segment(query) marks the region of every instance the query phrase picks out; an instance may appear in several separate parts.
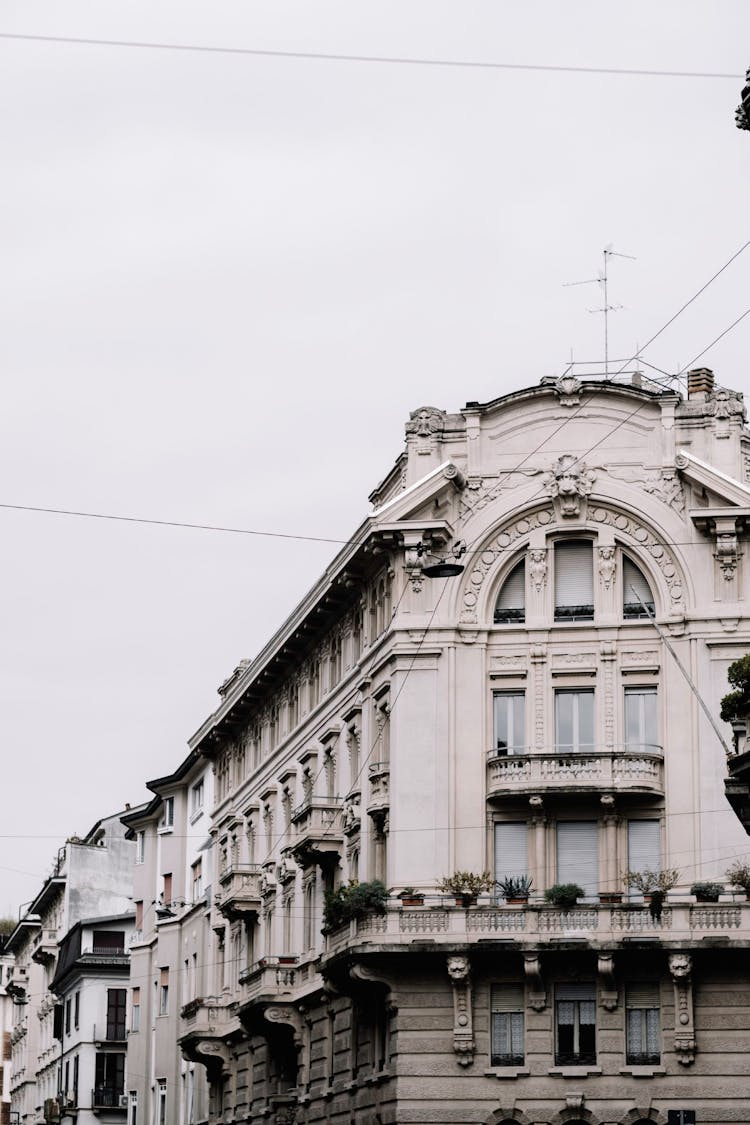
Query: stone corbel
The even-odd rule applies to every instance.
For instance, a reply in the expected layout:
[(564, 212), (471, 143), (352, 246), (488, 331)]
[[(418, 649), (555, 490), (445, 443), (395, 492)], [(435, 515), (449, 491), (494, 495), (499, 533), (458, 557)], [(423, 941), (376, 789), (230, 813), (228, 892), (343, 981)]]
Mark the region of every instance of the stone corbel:
[(291, 1028), (295, 1047), (300, 1048), (303, 1043), (303, 1021), (300, 1013), (292, 1004), (275, 1004), (267, 1007), (264, 1011), (264, 1018), (270, 1023), (277, 1025), (285, 1025)]
[(472, 1065), (474, 1060), (475, 1044), (473, 1033), (472, 1004), (472, 992), (469, 959), (464, 956), (449, 956), (447, 960), (447, 970), (453, 987), (454, 1015), (453, 1046), (459, 1065), (465, 1067)]
[(386, 1007), (389, 1014), (395, 1014), (398, 1010), (398, 999), (391, 982), (388, 978), (360, 962), (355, 962), (349, 969), (350, 977), (356, 982), (373, 986), (379, 986), (385, 989), (387, 993)]
[(734, 578), (740, 556), (737, 521), (734, 517), (718, 517), (713, 521), (716, 544), (715, 557), (721, 569), (724, 579), (729, 582)]
[(674, 953), (669, 956), (669, 970), (674, 982), (675, 1010), (675, 1027), (674, 1050), (681, 1065), (689, 1065), (694, 1062), (696, 1047), (693, 1004), (692, 977), (692, 957), (686, 953)]
[(210, 1081), (216, 1082), (230, 1072), (230, 1051), (228, 1045), (216, 1039), (207, 1039), (195, 1042), (188, 1056), (194, 1059), (205, 1067)]
[(546, 1006), (547, 1000), (545, 986), (542, 978), (540, 958), (535, 954), (524, 954), (524, 969), (526, 978), (530, 986), (528, 996), (530, 1007), (536, 1011), (542, 1011)]
[(618, 992), (614, 974), (614, 956), (610, 953), (599, 953), (597, 969), (600, 983), (600, 1003), (605, 1010), (612, 1011), (616, 1009), (618, 1000)]

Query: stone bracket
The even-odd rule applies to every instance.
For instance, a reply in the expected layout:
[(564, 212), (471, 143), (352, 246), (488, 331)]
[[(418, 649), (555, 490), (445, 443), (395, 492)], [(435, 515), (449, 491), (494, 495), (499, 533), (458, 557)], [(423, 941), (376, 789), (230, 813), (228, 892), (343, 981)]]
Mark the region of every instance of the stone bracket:
[(530, 987), (528, 996), (530, 1007), (536, 1011), (541, 1011), (546, 1007), (547, 999), (546, 992), (541, 972), (541, 963), (537, 954), (524, 954), (524, 971)]
[(289, 1026), (292, 1030), (294, 1044), (298, 1048), (303, 1044), (303, 1024), (302, 1017), (298, 1010), (291, 1004), (274, 1004), (264, 1008), (264, 1017), (268, 1022), (276, 1025), (280, 1024)]
[(599, 953), (597, 969), (600, 982), (600, 1003), (605, 1010), (612, 1011), (616, 1009), (618, 1001), (618, 990), (614, 975), (614, 956), (610, 953)]
[(697, 1047), (695, 1035), (692, 981), (692, 957), (686, 953), (674, 953), (669, 955), (669, 970), (674, 982), (675, 1012), (675, 1029), (674, 1050), (681, 1065), (691, 1065), (694, 1061)]
[(453, 987), (454, 1015), (453, 1044), (459, 1066), (466, 1067), (472, 1065), (474, 1060), (475, 1046), (473, 1031), (472, 1000), (472, 991), (469, 959), (464, 956), (448, 956), (447, 961), (447, 971)]

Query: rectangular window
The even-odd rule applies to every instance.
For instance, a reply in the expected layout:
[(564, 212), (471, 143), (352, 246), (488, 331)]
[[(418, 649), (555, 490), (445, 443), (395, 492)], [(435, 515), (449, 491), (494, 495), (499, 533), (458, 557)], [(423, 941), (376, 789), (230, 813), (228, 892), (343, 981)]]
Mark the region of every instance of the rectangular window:
[(163, 799), (163, 815), (162, 826), (166, 828), (172, 828), (174, 825), (174, 797), (171, 796)]
[(658, 982), (641, 982), (628, 985), (626, 989), (626, 1060), (628, 1065), (658, 1065), (660, 1061), (660, 1007)]
[(172, 902), (172, 873), (165, 873), (163, 877), (162, 905), (166, 906), (170, 906)]
[(80, 990), (77, 990), (74, 996), (74, 1026), (77, 1030), (79, 1028), (80, 1012)]
[(125, 946), (125, 931), (94, 930), (92, 934), (92, 952), (105, 955), (120, 955), (124, 954)]
[(556, 1065), (594, 1065), (596, 1061), (596, 1033), (595, 1022), (596, 1004), (595, 985), (586, 983), (558, 984), (555, 990), (555, 1025), (556, 1033), (555, 1056)]
[(594, 617), (593, 576), (593, 549), (590, 541), (571, 540), (558, 542), (554, 548), (555, 566), (555, 621), (591, 621)]
[[(655, 819), (633, 819), (628, 821), (628, 870), (641, 873), (644, 869), (657, 870), (661, 867), (660, 822)], [(640, 898), (640, 893), (632, 890), (629, 893), (631, 898)]]
[(494, 749), (499, 754), (523, 753), (525, 749), (525, 692), (495, 692), (493, 698)]
[(204, 783), (202, 778), (191, 788), (191, 816), (196, 816), (202, 810), (204, 802)]
[(525, 876), (528, 872), (528, 853), (527, 849), (528, 833), (526, 822), (503, 822), (494, 824), (495, 879), (499, 880), (507, 877), (518, 876)]
[(132, 990), (131, 1013), (131, 1031), (138, 1032), (140, 1028), (140, 987), (134, 987)]
[(137, 1091), (131, 1091), (129, 1097), (129, 1125), (139, 1125), (138, 1120), (138, 1095)]
[(524, 1065), (524, 998), (522, 985), (505, 984), (491, 986), (491, 1065), (495, 1067)]
[(65, 1002), (65, 1034), (69, 1036), (71, 1029), (71, 1000), (69, 997)]
[(159, 1015), (163, 1016), (168, 1014), (169, 989), (169, 968), (165, 967), (160, 970), (159, 993)]
[(98, 1052), (95, 1057), (95, 1078), (94, 1107), (101, 1108), (117, 1108), (124, 1088), (125, 1053), (108, 1053)]
[(157, 1082), (156, 1115), (156, 1121), (155, 1125), (167, 1125), (167, 1080), (161, 1077)]
[(126, 989), (122, 988), (107, 989), (107, 1003), (106, 1036), (107, 1040), (124, 1040), (126, 1036)]
[(555, 696), (556, 752), (563, 754), (592, 752), (594, 748), (594, 690), (557, 690)]
[(198, 859), (192, 866), (192, 902), (196, 903), (200, 901), (203, 895), (203, 882), (202, 859)]
[(630, 751), (653, 751), (658, 748), (657, 713), (657, 692), (655, 686), (626, 688), (624, 695), (624, 728), (626, 749)]
[(597, 896), (599, 885), (598, 823), (594, 821), (565, 821), (557, 823), (557, 882), (561, 884), (574, 883), (582, 887), (587, 897)]
[(77, 1054), (73, 1060), (73, 1075), (72, 1098), (74, 1106), (78, 1105), (79, 1070), (79, 1057)]
[(144, 905), (143, 900), (137, 900), (135, 903), (135, 926), (136, 930), (141, 931), (143, 927), (143, 917), (144, 911), (143, 909)]
[(145, 849), (145, 831), (138, 831), (135, 836), (136, 850), (136, 854), (135, 863), (140, 865), (144, 863)]

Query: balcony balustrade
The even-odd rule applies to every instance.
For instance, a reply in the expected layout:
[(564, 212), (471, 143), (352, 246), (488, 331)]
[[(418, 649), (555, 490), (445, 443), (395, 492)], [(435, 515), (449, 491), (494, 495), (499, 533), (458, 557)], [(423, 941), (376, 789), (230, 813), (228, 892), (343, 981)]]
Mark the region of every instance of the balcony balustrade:
[(241, 991), (240, 1004), (256, 1003), (261, 1000), (280, 1000), (289, 998), (301, 982), (297, 957), (293, 955), (285, 956), (266, 956), (240, 973), (239, 980)]
[(521, 751), (490, 751), (487, 764), (487, 797), (501, 797), (556, 792), (611, 792), (623, 794), (664, 795), (663, 751), (661, 746), (650, 745), (618, 745), (595, 750), (554, 747), (525, 749)]
[(41, 929), (34, 940), (31, 956), (32, 960), (39, 964), (51, 964), (55, 959), (57, 955), (57, 931), (53, 929)]
[(221, 913), (230, 920), (249, 914), (259, 914), (261, 906), (261, 869), (259, 865), (235, 863), (223, 871), (219, 876), (220, 889), (215, 896), (215, 903)]
[(293, 810), (291, 818), (292, 826), (290, 851), (301, 864), (306, 865), (313, 863), (325, 864), (336, 863), (341, 852), (344, 838), (343, 809), (343, 800), (338, 797), (325, 797), (311, 795)]
[(324, 956), (332, 956), (352, 946), (411, 947), (419, 939), (438, 945), (485, 943), (494, 939), (506, 942), (517, 942), (523, 947), (550, 947), (566, 942), (589, 942), (594, 946), (614, 949), (641, 940), (678, 947), (688, 941), (692, 948), (750, 940), (750, 902), (738, 901), (706, 905), (675, 901), (665, 905), (660, 918), (654, 919), (646, 906), (627, 902), (616, 906), (582, 903), (569, 910), (537, 904), (522, 906), (480, 905), (467, 909), (444, 906), (413, 909), (389, 909), (385, 915), (369, 915), (363, 919), (353, 920), (326, 935)]
[(92, 1089), (92, 1100), (91, 1105), (94, 1112), (104, 1109), (109, 1111), (116, 1110), (126, 1111), (127, 1107), (127, 1098), (123, 1090), (107, 1086), (99, 1086)]
[(389, 810), (389, 801), (390, 762), (375, 762), (370, 765), (368, 770), (369, 778), (369, 791), (367, 803), (367, 813), (372, 816)]

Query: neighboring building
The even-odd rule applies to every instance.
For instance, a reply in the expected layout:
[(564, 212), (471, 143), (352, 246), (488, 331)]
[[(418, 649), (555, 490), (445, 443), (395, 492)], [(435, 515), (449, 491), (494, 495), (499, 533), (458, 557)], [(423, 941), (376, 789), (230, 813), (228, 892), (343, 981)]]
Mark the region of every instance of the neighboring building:
[[(149, 812), (127, 820), (141, 847), (142, 945), (133, 948), (133, 972), (145, 989), (139, 1036), (151, 1035), (153, 1057), (169, 1060), (169, 1041), (179, 1035), (184, 1055), (206, 1069), (212, 1120), (387, 1123), (606, 1123), (750, 1121), (747, 1069), (750, 906), (729, 895), (703, 906), (688, 891), (696, 879), (717, 879), (747, 841), (723, 800), (724, 751), (696, 693), (716, 715), (729, 662), (748, 651), (750, 579), (740, 543), (750, 514), (750, 442), (742, 399), (701, 370), (690, 373), (687, 398), (635, 374), (611, 380), (554, 379), (452, 415), (428, 406), (411, 414), (404, 453), (372, 496), (374, 511), (255, 660), (243, 663), (221, 688), (220, 706), (193, 737), (183, 776), (160, 780)], [(188, 898), (189, 861), (159, 822), (170, 794), (179, 818), (201, 757), (214, 763), (212, 829), (217, 868), (208, 901), (159, 913)], [(135, 1070), (146, 1076), (140, 1121), (193, 1123), (207, 1112), (185, 1105), (180, 1068), (150, 1070), (142, 1043)], [(517, 906), (495, 892), (466, 907), (438, 891), (442, 876), (489, 869), (493, 877), (532, 876), (532, 901)], [(391, 890), (386, 913), (367, 912), (321, 933), (327, 891), (377, 879)], [(679, 877), (660, 914), (622, 884), (624, 870), (678, 867)], [(205, 941), (176, 1026), (172, 974), (192, 972), (186, 940)], [(584, 897), (572, 910), (545, 904), (544, 889), (560, 883), (580, 883)], [(458, 577), (430, 579), (423, 565), (460, 554), (466, 569)], [(424, 892), (424, 905), (404, 905), (398, 891)]]
[(0, 1125), (10, 1125), (11, 1092), (11, 1073), (12, 1045), (11, 1036), (13, 1021), (13, 1001), (7, 987), (12, 975), (13, 965), (13, 957), (5, 951), (6, 934), (0, 936)]
[(209, 1113), (206, 1073), (192, 1058), (183, 1058), (177, 1041), (195, 1012), (208, 1005), (216, 987), (218, 939), (211, 929), (208, 908), (212, 877), (212, 841), (208, 828), (213, 789), (210, 765), (196, 752), (192, 752), (173, 774), (147, 783), (154, 796), (148, 804), (122, 817), (135, 848), (135, 863), (132, 874), (136, 927), (131, 946), (131, 985), (128, 1036), (128, 1125), (184, 1125), (207, 1120)]
[(56, 1034), (56, 994), (53, 988), (58, 958), (58, 943), (82, 921), (97, 916), (123, 915), (132, 910), (131, 891), (133, 844), (127, 841), (118, 815), (98, 821), (84, 838), (71, 837), (58, 853), (52, 871), (34, 900), (23, 909), (18, 924), (6, 941), (6, 951), (15, 957), (8, 989), (14, 999), (11, 1093), (13, 1113), (17, 1114), (15, 1125), (55, 1120), (88, 1109), (91, 1090), (78, 1086), (79, 1103), (70, 1106), (72, 1086), (63, 1087), (64, 1071), (61, 1067), (61, 1051), (74, 1067), (75, 1053), (71, 1058), (67, 1038), (61, 1046)]

